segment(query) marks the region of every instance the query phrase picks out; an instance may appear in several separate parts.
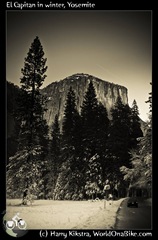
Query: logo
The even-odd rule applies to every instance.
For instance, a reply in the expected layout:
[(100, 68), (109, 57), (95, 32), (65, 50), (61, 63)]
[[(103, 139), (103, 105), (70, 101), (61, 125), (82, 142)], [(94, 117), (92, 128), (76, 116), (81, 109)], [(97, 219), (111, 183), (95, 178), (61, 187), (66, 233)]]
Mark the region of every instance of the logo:
[(17, 227), (22, 230), (26, 229), (27, 224), (26, 223), (24, 220), (19, 217), (19, 213), (18, 213), (12, 218), (13, 219), (6, 222), (6, 227), (9, 229), (15, 229), (13, 228)]
[(29, 230), (26, 230), (27, 225), (26, 221), (19, 217), (20, 213), (17, 213), (16, 215), (11, 218), (13, 219), (7, 220), (6, 219), (6, 213), (5, 216), (3, 218), (3, 225), (7, 234), (9, 234), (11, 236), (16, 237), (20, 237), (25, 235), (28, 231)]

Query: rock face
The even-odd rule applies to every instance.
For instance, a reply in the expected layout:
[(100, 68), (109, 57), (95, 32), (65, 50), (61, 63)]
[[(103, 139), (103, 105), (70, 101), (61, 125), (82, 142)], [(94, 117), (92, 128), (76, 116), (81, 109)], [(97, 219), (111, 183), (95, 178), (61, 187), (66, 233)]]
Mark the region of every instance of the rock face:
[[(67, 94), (71, 86), (75, 93), (76, 97), (77, 108), (80, 113), (81, 109), (85, 94), (87, 90), (90, 80), (92, 81), (96, 92), (97, 98), (106, 108), (110, 118), (110, 110), (114, 105), (117, 99), (118, 95), (120, 95), (123, 103), (126, 104), (128, 103), (128, 97), (127, 88), (119, 85), (108, 82), (87, 74), (75, 74), (71, 76), (57, 82), (53, 82), (46, 87), (41, 89), (41, 93), (46, 96), (48, 100), (47, 105), (47, 112), (45, 113), (45, 117), (49, 126), (53, 124), (55, 116), (57, 113), (59, 116), (60, 127), (63, 119), (66, 100)], [(14, 121), (12, 115), (13, 111), (16, 111), (17, 104), (15, 100), (20, 90), (18, 87), (11, 83), (7, 82), (7, 138), (13, 134), (14, 125)]]
[(45, 112), (45, 117), (49, 126), (51, 126), (54, 121), (55, 115), (58, 114), (60, 123), (61, 123), (64, 115), (64, 111), (66, 100), (67, 94), (71, 86), (75, 93), (76, 97), (77, 108), (80, 113), (81, 109), (81, 108), (85, 94), (86, 93), (89, 82), (92, 81), (95, 89), (98, 101), (100, 101), (106, 108), (110, 118), (110, 110), (114, 105), (116, 102), (118, 95), (121, 97), (123, 104), (128, 104), (128, 94), (127, 90), (128, 89), (123, 86), (118, 85), (108, 82), (87, 74), (75, 74), (71, 76), (59, 81), (60, 82), (54, 82), (49, 85), (41, 90), (41, 93), (47, 96), (48, 97), (47, 108), (48, 109), (46, 113)]

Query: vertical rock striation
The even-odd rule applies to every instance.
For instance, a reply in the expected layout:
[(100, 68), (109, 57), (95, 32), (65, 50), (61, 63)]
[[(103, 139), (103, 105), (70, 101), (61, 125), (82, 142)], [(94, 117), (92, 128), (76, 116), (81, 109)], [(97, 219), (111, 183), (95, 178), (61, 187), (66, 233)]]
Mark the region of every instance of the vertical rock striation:
[(121, 97), (123, 104), (128, 104), (128, 97), (127, 88), (124, 87), (116, 84), (105, 81), (102, 80), (98, 78), (88, 74), (75, 74), (71, 76), (59, 81), (60, 82), (54, 82), (49, 85), (41, 90), (42, 94), (47, 96), (48, 100), (47, 105), (47, 112), (45, 113), (45, 117), (49, 126), (51, 126), (54, 121), (55, 115), (58, 114), (59, 116), (59, 121), (62, 122), (67, 94), (69, 90), (70, 86), (71, 86), (75, 93), (76, 97), (77, 108), (80, 113), (81, 109), (81, 108), (83, 101), (89, 82), (92, 81), (95, 89), (98, 101), (100, 101), (106, 108), (110, 118), (110, 110), (114, 105), (116, 102), (118, 95)]

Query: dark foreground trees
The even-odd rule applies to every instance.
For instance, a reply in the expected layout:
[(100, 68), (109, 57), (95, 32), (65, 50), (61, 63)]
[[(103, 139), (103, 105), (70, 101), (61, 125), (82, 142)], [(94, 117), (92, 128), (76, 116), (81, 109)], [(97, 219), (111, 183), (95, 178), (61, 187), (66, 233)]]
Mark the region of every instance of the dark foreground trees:
[[(118, 92), (118, 97), (114, 107), (109, 114), (103, 104), (98, 101), (94, 86), (92, 81), (90, 81), (79, 113), (77, 110), (75, 92), (71, 86), (68, 92), (65, 104), (64, 117), (61, 124), (56, 114), (50, 133), (48, 135), (48, 127), (44, 118), (44, 114), (46, 110), (46, 99), (40, 94), (40, 89), (46, 76), (45, 73), (47, 69), (46, 64), (46, 60), (40, 40), (37, 36), (32, 43), (24, 63), (24, 67), (22, 70), (21, 86), (19, 94), (15, 117), (18, 124), (16, 144), (17, 148), (15, 154), (9, 158), (9, 162), (7, 168), (7, 194), (13, 197), (17, 197), (21, 195), (24, 189), (28, 188), (40, 198), (67, 199), (77, 200), (98, 197), (103, 197), (105, 184), (108, 182), (109, 187), (108, 192), (114, 193), (118, 196), (124, 196), (129, 183), (128, 179), (136, 182), (138, 176), (139, 166), (143, 167), (148, 184), (151, 184), (151, 146), (150, 139), (151, 135), (150, 128), (146, 129), (146, 133), (144, 137), (141, 130), (138, 107), (136, 101), (133, 102), (132, 108), (122, 103), (121, 97)], [(134, 176), (130, 175), (133, 168), (133, 164), (137, 166)], [(135, 161), (137, 155), (141, 155), (141, 160)], [(146, 165), (141, 165), (142, 161)], [(146, 146), (145, 150), (142, 145)]]
[(44, 107), (45, 103), (45, 99), (40, 93), (40, 89), (46, 76), (45, 73), (47, 69), (46, 62), (47, 58), (44, 58), (44, 53), (43, 48), (40, 41), (38, 37), (36, 37), (31, 45), (24, 63), (24, 67), (21, 71), (23, 76), (21, 78), (21, 89), (20, 94), (18, 97), (18, 103), (16, 117), (18, 122), (20, 123), (19, 128), (19, 132), (17, 141), (18, 145), (15, 155), (9, 158), (9, 162), (7, 172), (7, 193), (12, 195), (17, 194), (21, 194), (26, 187), (30, 189), (37, 194), (42, 192), (44, 187), (43, 184), (43, 171), (45, 167), (45, 157), (47, 153), (47, 139), (48, 129), (44, 115), (45, 108)]
[(129, 188), (135, 190), (134, 193), (135, 195), (136, 189), (144, 189), (148, 191), (148, 196), (151, 196), (152, 180), (152, 106), (152, 98), (151, 93), (148, 101), (146, 102), (150, 104), (150, 111), (149, 120), (146, 124), (145, 131), (144, 135), (137, 139), (138, 143), (137, 148), (131, 150), (130, 153), (130, 157), (131, 167), (123, 166), (120, 169), (124, 176), (124, 180), (129, 183)]
[(98, 102), (93, 84), (90, 80), (81, 109), (81, 114), (77, 113), (75, 95), (72, 88), (68, 91), (62, 128), (60, 156), (63, 161), (59, 172), (54, 191), (55, 199), (74, 199), (74, 200), (92, 197), (101, 196), (103, 197), (103, 190), (107, 179), (111, 187), (109, 191), (117, 193), (116, 195), (124, 196), (126, 193), (126, 188), (129, 185), (123, 180), (123, 176), (119, 169), (123, 164), (127, 167), (131, 166), (129, 150), (137, 146), (137, 138), (143, 136), (140, 127), (137, 105), (135, 101), (132, 109), (127, 105), (123, 104), (120, 96), (119, 95), (114, 107), (111, 111), (112, 120), (109, 120), (106, 108), (102, 104)]

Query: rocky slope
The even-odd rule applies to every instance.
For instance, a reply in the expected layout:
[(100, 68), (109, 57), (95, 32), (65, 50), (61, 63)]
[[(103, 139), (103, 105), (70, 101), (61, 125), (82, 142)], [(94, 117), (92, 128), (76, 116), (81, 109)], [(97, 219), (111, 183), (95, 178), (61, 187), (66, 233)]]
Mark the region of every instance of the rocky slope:
[(92, 81), (95, 89), (98, 101), (100, 101), (107, 109), (109, 115), (110, 111), (110, 110), (114, 105), (117, 99), (118, 95), (120, 95), (124, 104), (128, 104), (128, 93), (127, 89), (123, 86), (118, 85), (105, 81), (102, 80), (96, 77), (86, 74), (75, 74), (71, 76), (59, 81), (60, 82), (54, 82), (49, 85), (41, 90), (41, 93), (47, 96), (48, 97), (47, 108), (48, 109), (45, 115), (45, 117), (49, 126), (51, 126), (54, 121), (55, 115), (58, 114), (59, 116), (59, 121), (62, 122), (67, 94), (69, 90), (70, 86), (71, 86), (75, 93), (76, 97), (77, 108), (79, 112), (80, 112), (84, 97), (86, 91), (90, 80)]
[[(118, 95), (120, 95), (124, 104), (128, 104), (128, 89), (122, 86), (102, 80), (96, 77), (86, 74), (75, 74), (68, 77), (64, 79), (57, 82), (53, 82), (46, 87), (41, 90), (41, 93), (46, 96), (48, 100), (47, 105), (47, 112), (45, 113), (45, 117), (49, 126), (51, 126), (54, 121), (55, 115), (57, 114), (59, 115), (60, 125), (61, 125), (64, 113), (65, 104), (68, 91), (69, 91), (70, 85), (74, 91), (76, 96), (77, 108), (79, 112), (80, 112), (84, 97), (90, 80), (92, 80), (94, 86), (96, 91), (97, 98), (107, 109), (110, 118), (110, 110), (114, 105), (116, 101)], [(7, 91), (6, 90), (7, 96), (7, 139), (13, 136), (14, 126), (14, 120), (12, 114), (14, 110), (15, 112), (17, 107), (16, 98), (20, 90), (21, 89), (8, 81), (6, 85)], [(144, 134), (145, 124), (140, 118), (141, 128)]]

